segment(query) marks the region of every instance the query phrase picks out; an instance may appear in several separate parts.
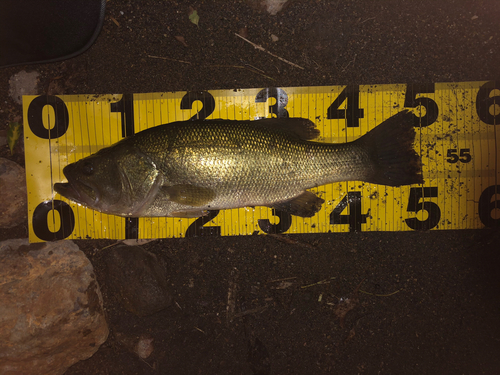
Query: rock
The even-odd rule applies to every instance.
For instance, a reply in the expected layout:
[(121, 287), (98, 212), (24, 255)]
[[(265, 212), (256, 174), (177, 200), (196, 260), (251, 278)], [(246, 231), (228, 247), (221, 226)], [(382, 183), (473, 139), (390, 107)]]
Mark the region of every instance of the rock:
[(93, 272), (93, 267), (82, 251), (72, 241), (65, 241), (30, 245), (27, 240), (9, 240), (0, 243), (0, 373), (4, 375), (17, 374), (63, 374), (72, 364), (91, 357), (108, 336), (108, 328), (103, 311), (101, 293)]
[(263, 0), (262, 3), (265, 8), (269, 14), (274, 15), (281, 11), (283, 7), (288, 0)]
[(141, 336), (137, 342), (137, 343), (134, 348), (134, 351), (140, 358), (145, 359), (149, 357), (152, 353), (154, 349), (153, 343), (154, 339), (148, 336)]
[(172, 297), (168, 287), (167, 278), (165, 271), (160, 265), (156, 256), (137, 246), (131, 246), (121, 245), (110, 249), (104, 258), (107, 265), (107, 283), (120, 300), (124, 308), (138, 316), (148, 316), (164, 309), (171, 304)]
[(40, 74), (35, 71), (28, 73), (24, 70), (10, 77), (9, 84), (10, 88), (9, 90), (9, 94), (14, 101), (19, 104), (22, 104), (22, 95), (36, 95), (37, 91), (38, 79)]
[(0, 207), (2, 207), (2, 213), (0, 216), (0, 228), (11, 228), (27, 221), (27, 196), (25, 172), (23, 168), (14, 162), (4, 158), (0, 158)]
[(153, 342), (154, 340), (150, 335), (130, 336), (120, 332), (115, 332), (115, 336), (116, 340), (132, 353), (136, 354), (139, 358), (146, 359), (151, 355), (154, 350)]
[(271, 15), (275, 16), (276, 14), (280, 12), (287, 3), (288, 0), (247, 0), (248, 5), (249, 5), (253, 8), (259, 11), (266, 11)]

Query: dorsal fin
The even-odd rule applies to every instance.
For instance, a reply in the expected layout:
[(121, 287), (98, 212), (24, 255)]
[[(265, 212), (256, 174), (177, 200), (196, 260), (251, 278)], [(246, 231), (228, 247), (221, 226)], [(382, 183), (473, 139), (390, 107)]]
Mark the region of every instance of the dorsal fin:
[[(200, 120), (177, 122), (174, 124), (183, 124), (187, 126), (194, 123), (205, 125), (216, 124), (227, 124), (250, 123), (254, 126), (259, 126), (267, 130), (271, 130), (283, 132), (302, 140), (311, 140), (316, 138), (320, 135), (320, 131), (316, 128), (316, 124), (310, 120), (305, 118), (296, 117), (294, 118), (267, 118), (255, 120), (234, 120), (218, 119)], [(175, 123), (168, 123), (169, 126)]]
[(320, 131), (316, 127), (315, 123), (308, 119), (296, 117), (297, 118), (269, 118), (261, 119), (253, 121), (253, 124), (259, 125), (265, 127), (269, 129), (273, 129), (288, 133), (297, 137), (304, 140), (311, 140), (316, 138), (320, 135)]

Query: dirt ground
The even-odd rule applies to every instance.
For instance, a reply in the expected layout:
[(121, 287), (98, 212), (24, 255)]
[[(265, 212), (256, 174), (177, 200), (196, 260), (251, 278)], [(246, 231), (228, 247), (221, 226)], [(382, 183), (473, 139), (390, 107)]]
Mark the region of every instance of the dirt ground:
[[(107, 286), (101, 249), (113, 241), (76, 241), (93, 263), (103, 294), (111, 332), (108, 340), (93, 357), (70, 368), (65, 374), (359, 374), (498, 374), (500, 370), (500, 231), (487, 230), (303, 235), (289, 236), (290, 244), (271, 236), (190, 238), (157, 240), (143, 246), (165, 262), (175, 302), (168, 309), (141, 319), (123, 309)], [(349, 1), (291, 1), (276, 17), (250, 5), (250, 1), (141, 1), (109, 0), (102, 32), (91, 49), (76, 58), (58, 63), (0, 69), (0, 130), (22, 112), (8, 96), (8, 78), (23, 69), (41, 73), (40, 93), (65, 94), (119, 93), (352, 84), (454, 82), (499, 79), (500, 3), (496, 0)], [(150, 334), (154, 339), (154, 352), (147, 360), (141, 360), (116, 341), (116, 332), (132, 335)], [(257, 50), (233, 34), (246, 27), (248, 39), (305, 68), (301, 70)], [(0, 231), (0, 240), (27, 237), (27, 223), (12, 229)], [(0, 153), (24, 166), (22, 143), (12, 158), (6, 146)], [(189, 5), (196, 9), (200, 17), (199, 28), (188, 20)], [(265, 73), (220, 65), (241, 66), (249, 63)], [(171, 60), (151, 58), (147, 55), (167, 57)], [(183, 36), (186, 46), (174, 37)], [(228, 293), (231, 307), (228, 315)]]

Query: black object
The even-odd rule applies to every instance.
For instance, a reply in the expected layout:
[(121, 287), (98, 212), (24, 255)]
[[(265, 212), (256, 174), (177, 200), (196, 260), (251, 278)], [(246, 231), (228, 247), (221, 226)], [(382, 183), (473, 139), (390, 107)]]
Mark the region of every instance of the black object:
[(87, 50), (97, 38), (103, 24), (106, 0), (0, 0), (0, 67), (22, 64), (45, 63), (71, 58)]

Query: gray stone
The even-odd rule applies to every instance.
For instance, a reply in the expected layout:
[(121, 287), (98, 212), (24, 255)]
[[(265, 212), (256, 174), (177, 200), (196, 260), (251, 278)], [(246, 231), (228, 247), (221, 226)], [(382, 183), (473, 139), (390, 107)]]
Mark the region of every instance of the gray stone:
[(130, 352), (135, 354), (139, 357), (143, 359), (147, 359), (151, 355), (154, 350), (153, 339), (150, 335), (146, 334), (138, 336), (132, 336), (119, 332), (115, 332), (114, 335), (116, 340), (122, 345)]
[(2, 207), (2, 213), (0, 216), (0, 228), (10, 228), (19, 225), (27, 220), (27, 200), (26, 179), (24, 169), (16, 163), (4, 158), (0, 158), (0, 207)]
[(93, 272), (93, 267), (82, 251), (72, 241), (66, 241), (29, 245), (27, 240), (9, 240), (0, 243), (0, 373), (4, 375), (17, 374), (63, 374), (72, 364), (91, 357), (108, 336), (108, 328), (103, 311), (101, 293)]
[(282, 10), (283, 6), (285, 5), (288, 0), (262, 0), (261, 3), (268, 13), (272, 15), (275, 15)]
[(148, 316), (164, 309), (170, 305), (172, 301), (172, 297), (168, 287), (167, 278), (164, 268), (161, 267), (156, 256), (137, 246), (131, 246), (121, 245), (110, 249), (104, 258), (107, 265), (107, 283), (119, 299), (122, 305), (129, 311), (139, 316)]
[(39, 79), (39, 73), (35, 71), (29, 72), (29, 73), (24, 70), (16, 74), (11, 77), (9, 81), (9, 94), (14, 101), (19, 104), (22, 104), (22, 95), (37, 95), (37, 87)]

